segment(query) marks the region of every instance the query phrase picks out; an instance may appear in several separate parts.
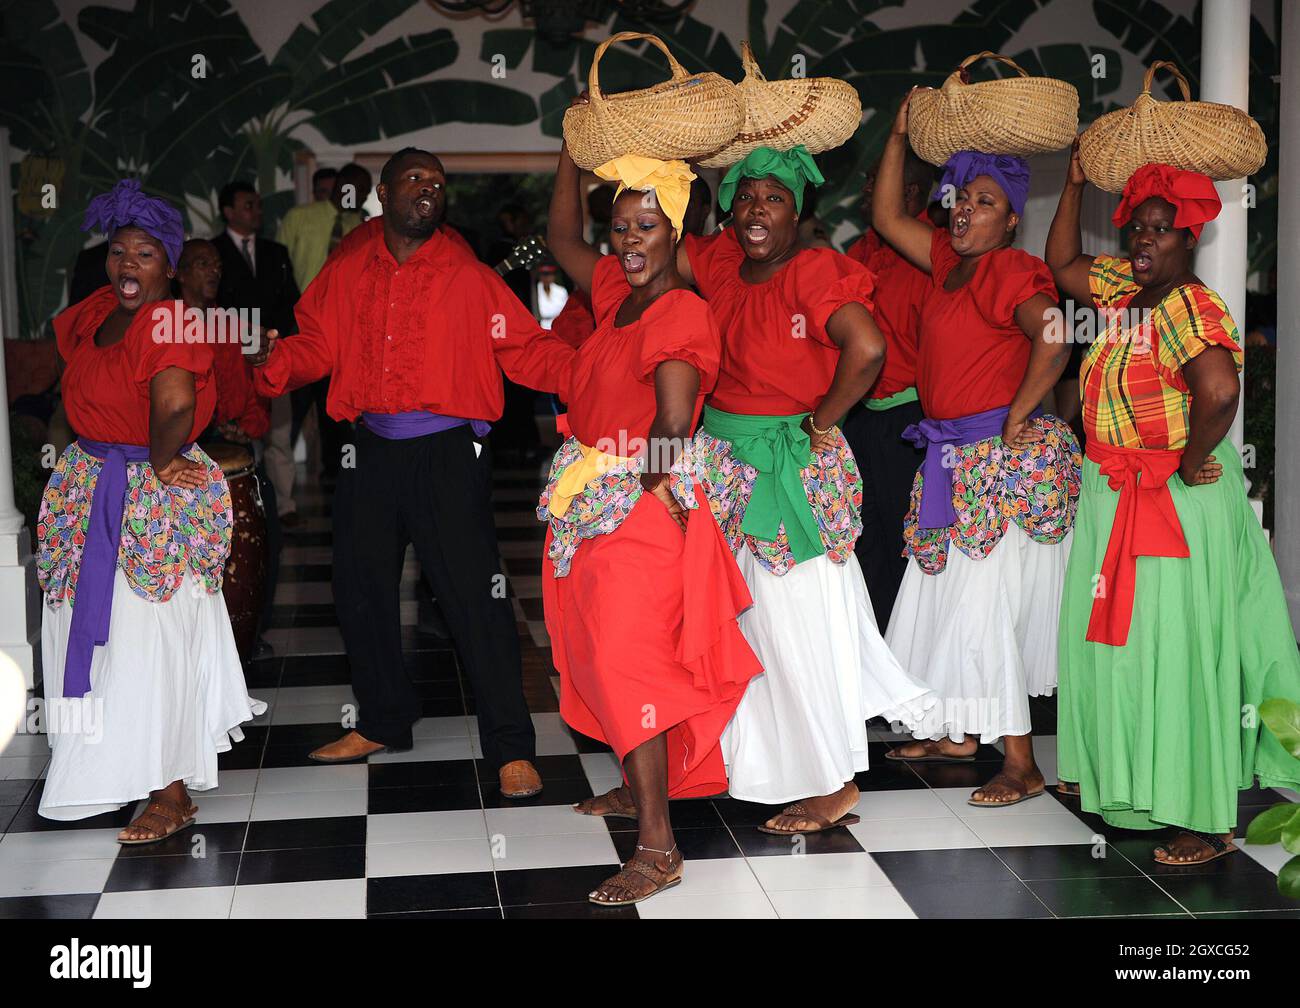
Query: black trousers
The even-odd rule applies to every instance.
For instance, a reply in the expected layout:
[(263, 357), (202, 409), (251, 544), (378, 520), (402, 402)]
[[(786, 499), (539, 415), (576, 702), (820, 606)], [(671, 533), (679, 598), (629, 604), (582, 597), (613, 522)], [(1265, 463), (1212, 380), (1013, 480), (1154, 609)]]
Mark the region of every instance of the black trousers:
[(881, 412), (862, 408), (845, 423), (844, 434), (859, 466), (863, 480), (862, 533), (855, 546), (855, 552), (862, 569), (880, 631), (886, 630), (907, 562), (903, 555), (903, 524), (907, 513), (913, 480), (925, 453), (901, 438), (902, 430), (924, 418), (919, 402), (912, 401)]
[(483, 756), (493, 767), (535, 756), (535, 734), (524, 696), (516, 622), (501, 570), (490, 500), (490, 462), (486, 451), (477, 457), (469, 425), (414, 439), (386, 440), (356, 424), (356, 467), (341, 469), (334, 500), (334, 596), (360, 710), (357, 730), (368, 739), (401, 748), (412, 745), (412, 725), (421, 715), (421, 701), (403, 667), (398, 590), (406, 547), (412, 544), (451, 629), (459, 660), (475, 694)]

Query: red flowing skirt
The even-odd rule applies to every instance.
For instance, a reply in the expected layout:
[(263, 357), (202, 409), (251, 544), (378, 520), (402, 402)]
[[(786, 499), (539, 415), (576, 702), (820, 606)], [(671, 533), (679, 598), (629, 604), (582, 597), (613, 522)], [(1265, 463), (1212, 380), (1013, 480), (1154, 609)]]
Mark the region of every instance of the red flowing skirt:
[(709, 508), (690, 512), (685, 536), (659, 500), (646, 492), (616, 531), (581, 542), (567, 577), (554, 578), (551, 563), (543, 561), (543, 593), (546, 623), (561, 684), (560, 714), (572, 729), (610, 745), (621, 762), (629, 751), (661, 733), (667, 732), (669, 797), (700, 797), (725, 792), (727, 781), (719, 740), (749, 681), (763, 670), (740, 631), (735, 618), (753, 602)]

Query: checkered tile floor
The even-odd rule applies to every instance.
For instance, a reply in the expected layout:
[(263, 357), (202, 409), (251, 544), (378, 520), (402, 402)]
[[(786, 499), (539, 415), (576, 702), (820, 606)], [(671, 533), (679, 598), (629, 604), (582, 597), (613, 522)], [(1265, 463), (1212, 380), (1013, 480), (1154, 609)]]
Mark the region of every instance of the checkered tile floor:
[[(248, 667), (249, 689), (270, 707), (222, 759), (221, 787), (197, 795), (198, 825), (156, 846), (120, 849), (113, 836), (134, 814), (133, 808), (73, 824), (44, 821), (36, 813), (48, 751), (43, 737), (18, 736), (0, 758), (0, 918), (97, 917), (865, 917), (1300, 916), (1300, 907), (1277, 894), (1276, 873), (1287, 856), (1281, 848), (1255, 848), (1199, 868), (1161, 868), (1150, 861), (1151, 836), (1118, 832), (1049, 795), (994, 812), (966, 806), (967, 794), (997, 771), (999, 752), (985, 747), (974, 765), (908, 767), (885, 763), (889, 728), (873, 725), (872, 769), (860, 775), (859, 826), (793, 841), (754, 830), (773, 810), (724, 797), (675, 803), (672, 817), (687, 864), (683, 885), (634, 909), (593, 908), (584, 896), (630, 855), (636, 838), (628, 824), (577, 816), (569, 805), (619, 782), (618, 766), (605, 747), (569, 732), (561, 722), (540, 601), (541, 528), (532, 517), (539, 473), (505, 470), (495, 477), (497, 522), (524, 649), (525, 686), (537, 729), (542, 795), (525, 802), (505, 802), (479, 752), (474, 705), (447, 640), (422, 632), (417, 564), (407, 562), (402, 608), (407, 668), (425, 702), (412, 752), (374, 756), (366, 764), (334, 767), (310, 764), (305, 753), (338, 735), (341, 707), (353, 700), (330, 590), (329, 498), (307, 491), (302, 530), (288, 538), (271, 642), (279, 657)], [(1055, 703), (1034, 702), (1039, 762), (1055, 781)], [(1240, 827), (1282, 795), (1256, 791), (1242, 795)]]

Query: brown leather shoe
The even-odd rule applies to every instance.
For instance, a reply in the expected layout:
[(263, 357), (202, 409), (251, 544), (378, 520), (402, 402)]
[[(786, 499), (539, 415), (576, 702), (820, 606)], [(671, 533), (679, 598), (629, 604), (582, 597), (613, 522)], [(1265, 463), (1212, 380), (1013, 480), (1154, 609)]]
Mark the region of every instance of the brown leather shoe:
[(542, 781), (538, 772), (531, 762), (526, 760), (515, 760), (501, 767), (499, 774), (501, 792), (506, 798), (521, 799), (534, 796), (542, 792)]
[(359, 761), (377, 752), (385, 751), (388, 747), (381, 743), (372, 742), (353, 729), (336, 741), (323, 746), (310, 753), (308, 758), (317, 762), (333, 764)]

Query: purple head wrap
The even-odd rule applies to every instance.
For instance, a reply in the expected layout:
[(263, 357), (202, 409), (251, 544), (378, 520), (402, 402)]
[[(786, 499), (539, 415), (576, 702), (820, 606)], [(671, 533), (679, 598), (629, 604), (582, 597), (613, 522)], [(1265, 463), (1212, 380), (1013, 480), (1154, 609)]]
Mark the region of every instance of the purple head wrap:
[(117, 228), (132, 226), (142, 229), (162, 244), (172, 268), (177, 267), (184, 242), (184, 227), (180, 212), (164, 200), (146, 195), (141, 190), (140, 182), (135, 179), (121, 179), (111, 191), (96, 197), (88, 205), (82, 225), (84, 231), (98, 230), (110, 236)]
[(994, 179), (1002, 189), (1015, 213), (1022, 215), (1029, 190), (1030, 172), (1027, 163), (1020, 157), (965, 150), (957, 152), (945, 163), (940, 185), (941, 193), (944, 186), (950, 184), (956, 189), (960, 189), (976, 176), (986, 175)]

